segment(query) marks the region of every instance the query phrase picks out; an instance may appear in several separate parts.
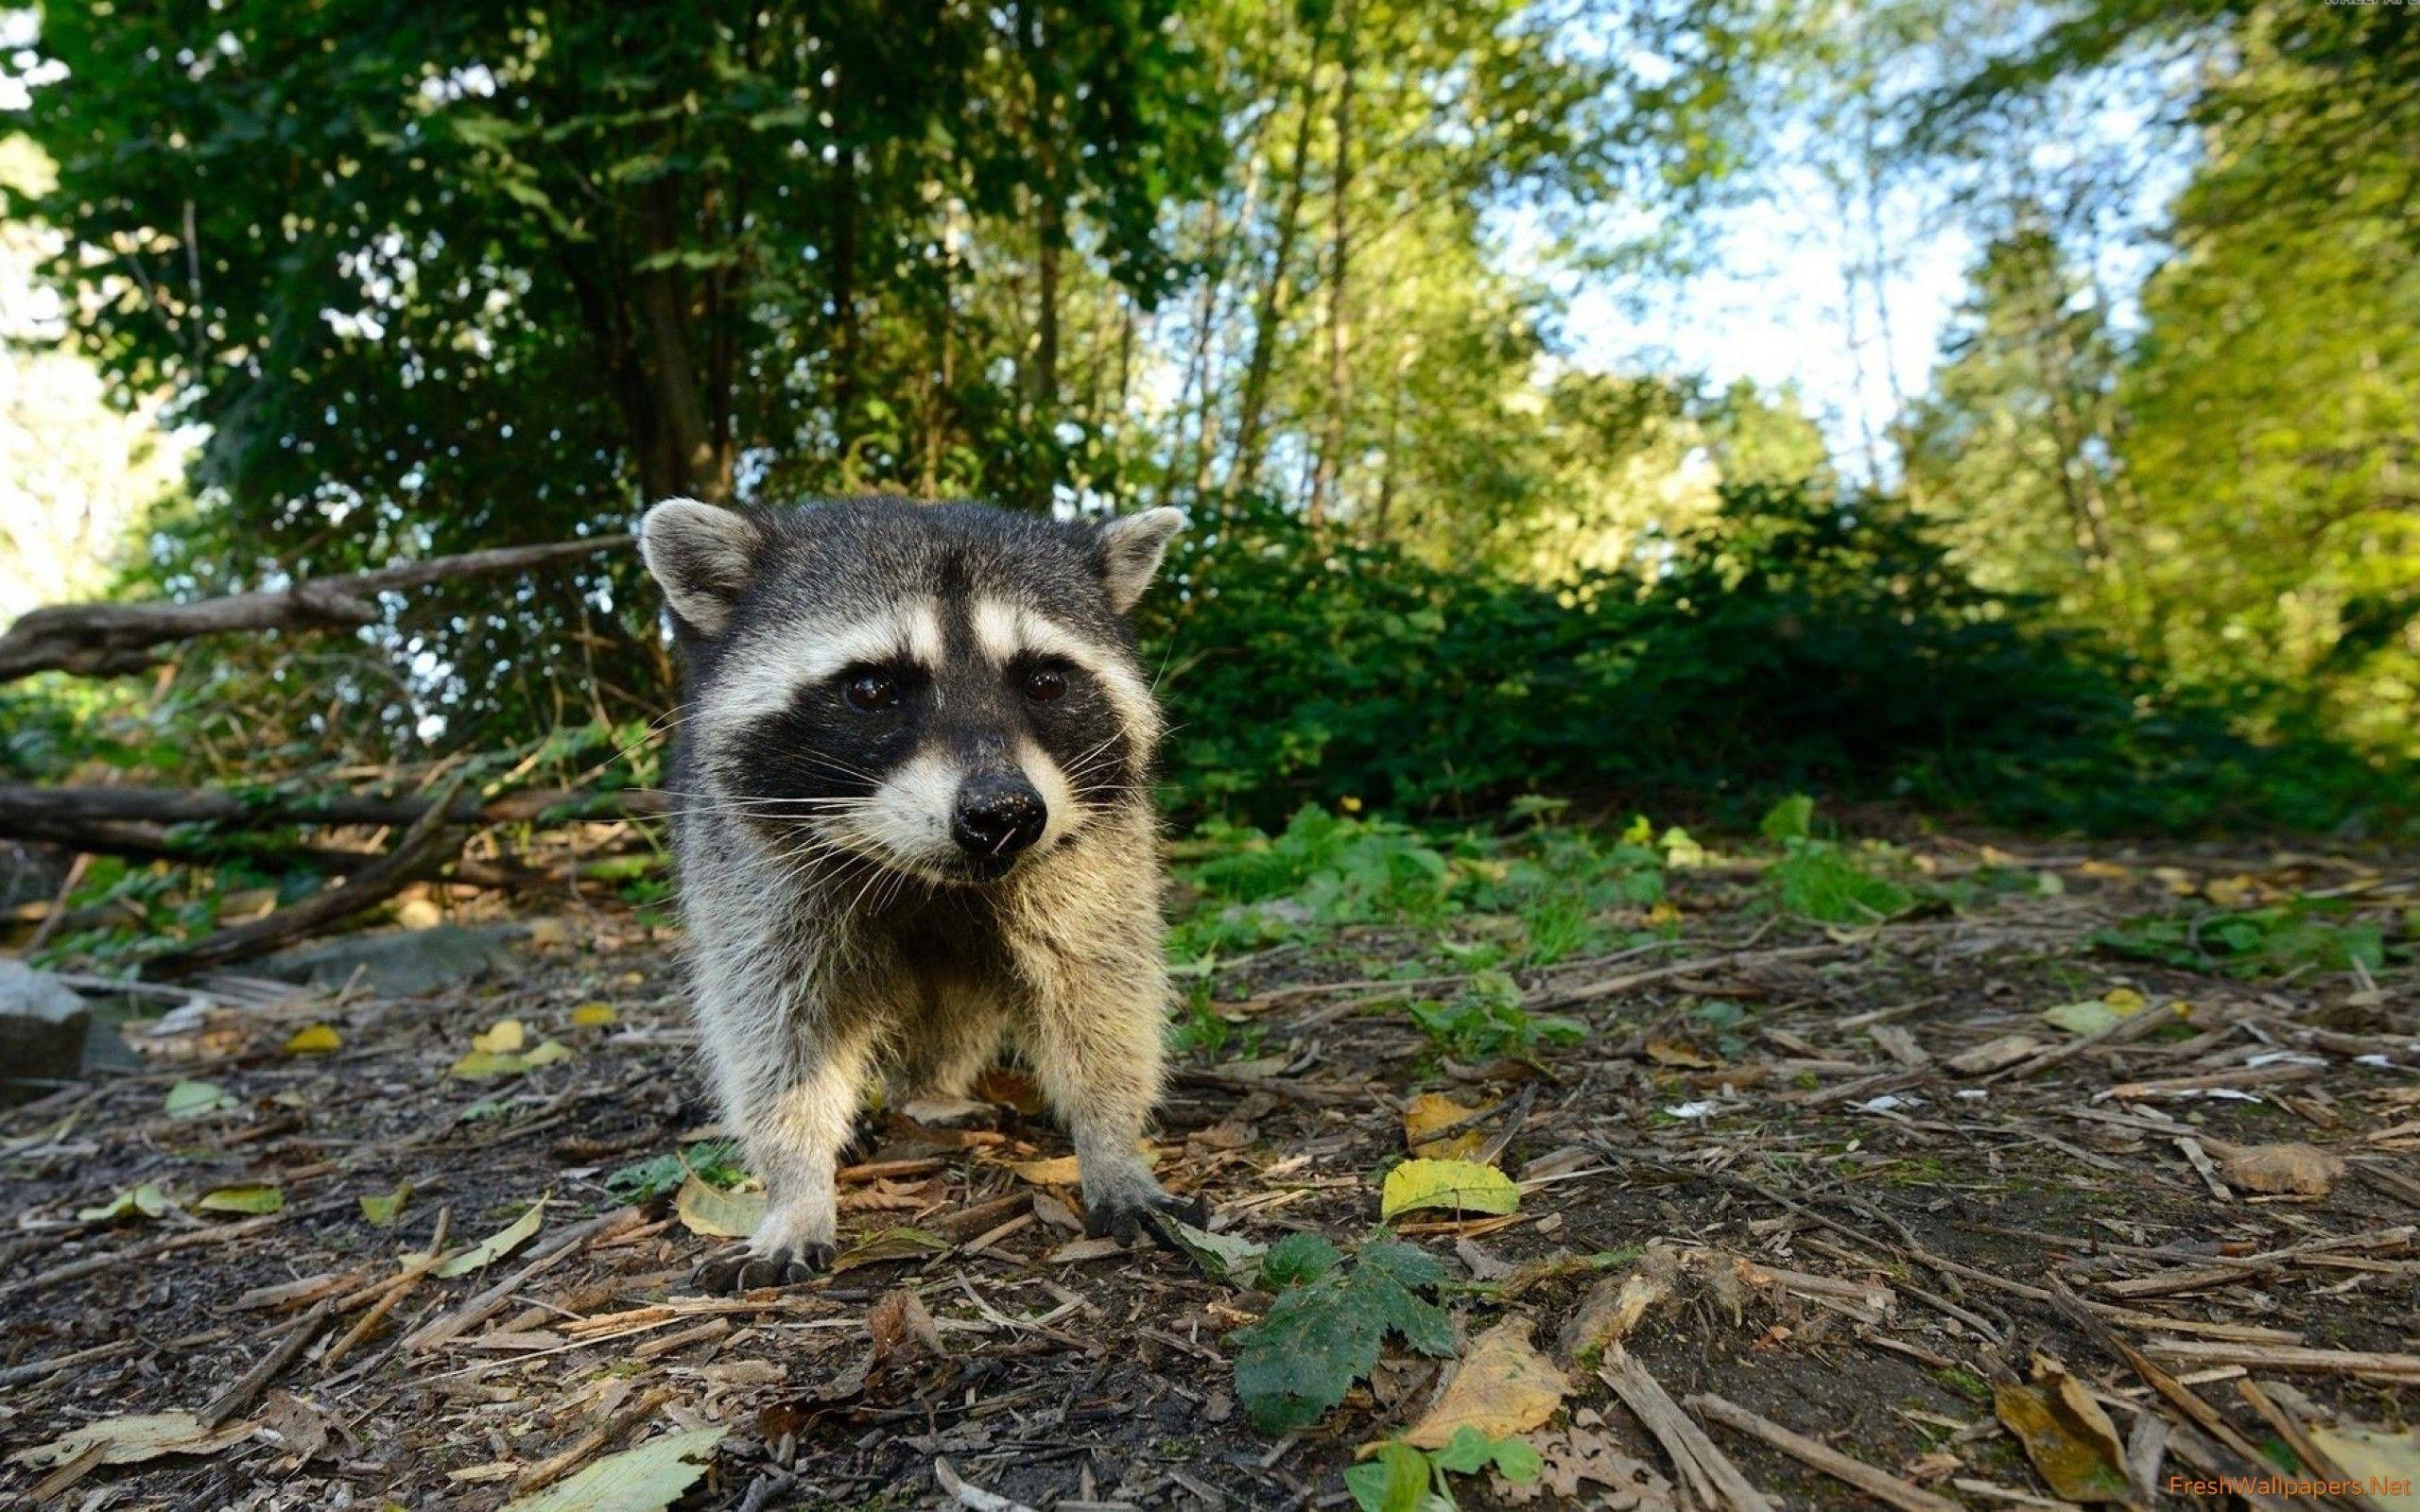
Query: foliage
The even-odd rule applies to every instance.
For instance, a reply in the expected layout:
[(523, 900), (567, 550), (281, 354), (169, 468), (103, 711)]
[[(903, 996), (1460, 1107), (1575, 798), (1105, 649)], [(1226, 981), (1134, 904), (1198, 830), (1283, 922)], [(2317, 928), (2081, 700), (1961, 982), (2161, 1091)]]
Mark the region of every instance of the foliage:
[(2307, 969), (2333, 971), (2383, 970), (2386, 947), (2382, 926), (2371, 920), (2338, 921), (2346, 910), (2340, 902), (2295, 900), (2282, 904), (2240, 911), (2197, 911), (2142, 918), (2091, 936), (2093, 945), (2118, 954), (2194, 970), (2244, 977), (2284, 975)]
[(1383, 1443), (1371, 1461), (1350, 1467), (1343, 1472), (1346, 1485), (1361, 1512), (1427, 1512), (1433, 1508), (1453, 1509), (1459, 1506), (1448, 1481), (1448, 1473), (1476, 1474), (1492, 1467), (1509, 1482), (1525, 1485), (1537, 1479), (1544, 1467), (1539, 1452), (1519, 1436), (1495, 1437), (1465, 1424), (1439, 1450), (1423, 1450), (1396, 1439)]
[(2227, 821), (2325, 827), (2364, 808), (2410, 804), (2409, 788), (2295, 727), (2258, 746), (2230, 731), (2225, 710), (2201, 697), (2163, 695), (2143, 667), (2094, 638), (2047, 623), (2034, 600), (1980, 590), (1958, 571), (1925, 523), (1888, 500), (1839, 497), (1813, 488), (1726, 488), (1720, 515), (1682, 538), (1656, 574), (1595, 573), (1548, 589), (1495, 572), (1431, 569), (1399, 551), (1336, 541), (1279, 508), (1241, 499), (1205, 505), (1171, 560), (1172, 593), (1147, 605), (1145, 629), (1179, 729), (1168, 768), (1180, 812), (1256, 818), (1305, 800), (1455, 815), (1536, 790), (1729, 805), (1795, 788), (1946, 802), (2017, 823), (2097, 829), (2190, 829)]
[(1454, 1353), (1451, 1323), (1443, 1310), (1421, 1297), (1446, 1279), (1443, 1267), (1421, 1248), (1396, 1241), (1366, 1244), (1350, 1263), (1324, 1238), (1298, 1232), (1272, 1245), (1261, 1263), (1260, 1284), (1278, 1293), (1265, 1316), (1230, 1336), (1240, 1346), (1236, 1358), (1236, 1395), (1254, 1427), (1274, 1435), (1306, 1427), (1343, 1400), (1355, 1380), (1367, 1376), (1377, 1364), (1386, 1336), (1395, 1334), (1420, 1352), (1443, 1359)]
[(640, 1205), (677, 1188), (691, 1176), (717, 1188), (730, 1189), (747, 1178), (748, 1173), (739, 1163), (736, 1143), (727, 1140), (709, 1140), (668, 1153), (621, 1166), (603, 1177), (607, 1190), (626, 1203)]
[(1915, 897), (1894, 882), (1866, 870), (1837, 843), (1812, 834), (1813, 799), (1802, 794), (1784, 799), (1767, 813), (1758, 829), (1765, 837), (1783, 846), (1783, 855), (1769, 871), (1767, 881), (1783, 910), (1824, 924), (1869, 924), (1881, 922), (1910, 908)]
[(1408, 1012), (1440, 1053), (1469, 1063), (1506, 1057), (1528, 1060), (1541, 1045), (1577, 1043), (1586, 1037), (1585, 1023), (1559, 1016), (1530, 1014), (1521, 1007), (1521, 988), (1510, 976), (1496, 970), (1476, 972), (1460, 996), (1447, 1005), (1420, 1000), (1409, 1005)]

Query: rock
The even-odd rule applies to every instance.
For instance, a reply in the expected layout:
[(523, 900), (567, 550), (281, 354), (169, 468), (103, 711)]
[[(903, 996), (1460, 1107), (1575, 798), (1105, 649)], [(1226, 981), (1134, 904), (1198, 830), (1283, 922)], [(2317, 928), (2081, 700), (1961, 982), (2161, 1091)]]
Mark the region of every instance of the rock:
[(78, 994), (56, 977), (13, 959), (0, 958), (0, 1101), (13, 1101), (39, 1094), (45, 1089), (25, 1084), (73, 1079), (79, 1074), (92, 1021), (91, 1010)]
[(249, 970), (257, 974), (330, 990), (341, 988), (356, 980), (380, 996), (410, 996), (474, 980), (511, 961), (513, 931), (508, 928), (471, 929), (448, 924), (427, 929), (360, 934), (283, 952), (253, 964)]

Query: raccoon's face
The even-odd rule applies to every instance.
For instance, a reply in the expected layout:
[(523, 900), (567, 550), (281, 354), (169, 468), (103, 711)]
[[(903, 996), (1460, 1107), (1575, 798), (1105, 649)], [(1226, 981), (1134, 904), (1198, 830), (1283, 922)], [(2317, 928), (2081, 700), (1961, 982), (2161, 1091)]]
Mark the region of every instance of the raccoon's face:
[(681, 499), (656, 505), (642, 524), (642, 554), (669, 600), (689, 681), (685, 737), (697, 781), (684, 804), (722, 810), (799, 867), (853, 856), (944, 885), (991, 883), (1068, 843), (1105, 812), (1138, 798), (1162, 726), (1126, 620), (1184, 516), (1166, 507), (1092, 526), (963, 504), (931, 505), (879, 499), (821, 504), (783, 511), (739, 511)]

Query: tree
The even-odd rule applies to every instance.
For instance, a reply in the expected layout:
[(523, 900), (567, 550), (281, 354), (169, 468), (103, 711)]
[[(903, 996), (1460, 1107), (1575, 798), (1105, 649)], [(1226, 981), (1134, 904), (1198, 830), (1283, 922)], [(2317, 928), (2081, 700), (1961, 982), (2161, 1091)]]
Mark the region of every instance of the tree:
[[(58, 185), (34, 207), (67, 238), (48, 275), (68, 301), (70, 332), (131, 404), (164, 392), (172, 421), (209, 429), (194, 472), (201, 502), (163, 577), (173, 588), (619, 528), (643, 499), (679, 493), (724, 501), (888, 486), (1048, 500), (1060, 474), (1062, 259), (1080, 244), (1124, 296), (1148, 305), (1171, 281), (1160, 206), (1209, 181), (1218, 103), (1203, 89), (1189, 37), (1161, 0), (697, 5), (661, 13), (344, 0), (320, 5), (139, 3), (49, 11), (41, 51), (65, 77), (35, 90), (26, 128), (59, 163)], [(527, 661), (566, 654), (580, 606), (603, 615), (635, 595), (627, 563), (492, 617), (493, 605), (459, 602), (402, 648), (430, 655), (472, 706), (527, 696)], [(1013, 309), (970, 288), (1011, 290)]]

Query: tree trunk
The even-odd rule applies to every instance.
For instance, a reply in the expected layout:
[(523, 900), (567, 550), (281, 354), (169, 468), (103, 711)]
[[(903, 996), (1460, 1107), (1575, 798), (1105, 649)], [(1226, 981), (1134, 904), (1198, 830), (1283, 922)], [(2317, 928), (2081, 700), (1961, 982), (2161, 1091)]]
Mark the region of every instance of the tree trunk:
[[(669, 459), (679, 480), (679, 491), (713, 503), (729, 502), (733, 484), (729, 452), (716, 443), (717, 426), (700, 387), (688, 295), (681, 268), (677, 266), (642, 269), (636, 274), (641, 330), (652, 399), (661, 414)], [(677, 182), (667, 177), (646, 185), (639, 194), (643, 245), (648, 255), (669, 253), (682, 248)]]
[(1329, 399), (1326, 427), (1306, 512), (1309, 523), (1320, 526), (1339, 502), (1350, 393), (1348, 308), (1350, 254), (1349, 204), (1353, 181), (1352, 122), (1356, 69), (1353, 7), (1349, 0), (1338, 9), (1337, 21), (1340, 45), (1340, 82), (1333, 113), (1335, 145), (1331, 214), (1331, 255), (1327, 344)]
[(1283, 195), (1269, 272), (1256, 297), (1253, 326), (1253, 344), (1239, 401), (1233, 484), (1247, 492), (1257, 486), (1263, 463), (1262, 435), (1268, 393), (1284, 310), (1283, 298), (1298, 237), (1308, 176), (1309, 148), (1317, 104), (1318, 40), (1315, 36), (1301, 86), (1301, 105), (1293, 142), (1290, 176)]

